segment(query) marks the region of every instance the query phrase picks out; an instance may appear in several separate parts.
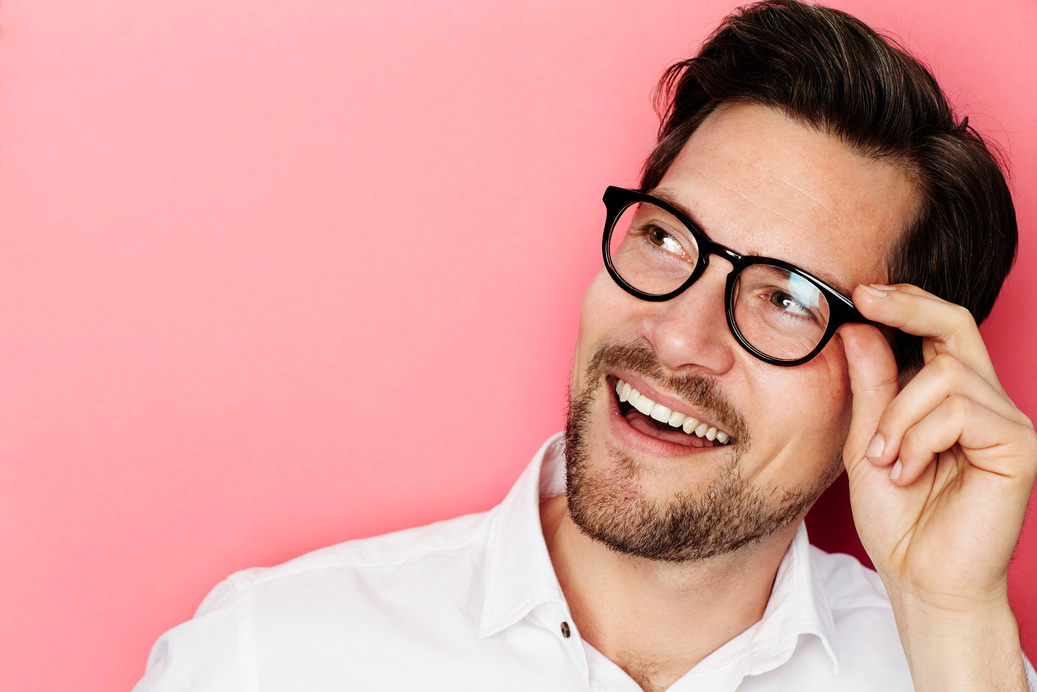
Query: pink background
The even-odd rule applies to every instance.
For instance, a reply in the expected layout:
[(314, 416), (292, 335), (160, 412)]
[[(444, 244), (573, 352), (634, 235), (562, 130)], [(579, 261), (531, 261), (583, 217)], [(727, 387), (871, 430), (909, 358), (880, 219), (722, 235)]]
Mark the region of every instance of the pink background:
[[(543, 439), (561, 427), (579, 299), (599, 263), (600, 196), (606, 184), (632, 184), (654, 137), (651, 87), (666, 65), (687, 55), (732, 5), (719, 1), (597, 2), (357, 2), (246, 0), (7, 0), (0, 9), (0, 559), (0, 673), (6, 690), (127, 690), (141, 674), (151, 645), (163, 631), (189, 617), (209, 588), (233, 570), (282, 561), (323, 545), (488, 508), (501, 498)], [(1022, 235), (1019, 265), (984, 332), (1007, 389), (1027, 415), (1037, 416), (1037, 380), (1031, 348), (1037, 333), (1037, 209), (1031, 192), (1037, 182), (1037, 2), (1003, 0), (994, 12), (975, 3), (940, 0), (844, 0), (836, 4), (897, 35), (927, 59), (973, 124), (1005, 147), (1012, 156)], [(1037, 658), (1037, 539), (1031, 526), (1013, 562), (1012, 593), (1031, 658)], [(845, 525), (818, 538), (848, 545)]]

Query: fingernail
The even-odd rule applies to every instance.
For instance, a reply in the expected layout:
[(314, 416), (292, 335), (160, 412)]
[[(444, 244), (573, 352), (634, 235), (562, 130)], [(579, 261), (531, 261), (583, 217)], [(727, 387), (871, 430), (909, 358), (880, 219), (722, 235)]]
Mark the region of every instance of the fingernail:
[(902, 467), (901, 461), (897, 460), (894, 464), (889, 473), (889, 479), (894, 481), (900, 478)]
[(869, 285), (862, 285), (863, 289), (872, 296), (878, 298), (882, 298), (886, 297), (886, 292), (873, 286)]
[(876, 434), (870, 442), (864, 455), (869, 458), (879, 458), (882, 454), (885, 442), (883, 436), (880, 434)]
[(873, 288), (883, 292), (888, 292), (895, 291), (897, 287), (890, 285), (874, 284), (869, 285)]

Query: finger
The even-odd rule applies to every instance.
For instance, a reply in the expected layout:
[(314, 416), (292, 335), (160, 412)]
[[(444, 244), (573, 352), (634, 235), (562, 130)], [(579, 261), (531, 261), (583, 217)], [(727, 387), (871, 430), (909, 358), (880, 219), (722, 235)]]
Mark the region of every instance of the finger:
[(882, 414), (877, 426), (877, 433), (884, 439), (884, 446), (878, 457), (871, 457), (872, 462), (881, 464), (892, 463), (897, 457), (901, 439), (906, 431), (930, 414), (944, 401), (953, 396), (963, 396), (1009, 420), (1020, 423), (1027, 419), (1000, 390), (996, 390), (984, 379), (968, 368), (959, 359), (947, 354), (939, 354), (923, 367), (919, 372), (900, 392)]
[(946, 353), (953, 355), (997, 389), (1002, 390), (985, 346), (972, 315), (965, 308), (943, 300), (917, 287), (906, 284), (899, 284), (894, 287), (857, 286), (853, 294), (853, 302), (863, 316), (870, 320), (896, 328), (906, 333), (926, 338), (929, 342), (923, 342), (923, 354), (927, 362), (937, 354)]
[(839, 333), (846, 354), (851, 390), (853, 398), (850, 428), (844, 450), (844, 459), (848, 472), (853, 473), (854, 467), (868, 456), (869, 447), (874, 441), (877, 428), (883, 413), (898, 393), (898, 373), (895, 358), (886, 340), (876, 326), (864, 324), (848, 324), (840, 327)]
[(955, 455), (960, 466), (959, 472), (967, 470), (965, 466), (973, 466), (1001, 478), (1016, 478), (1030, 473), (1032, 464), (1027, 462), (1029, 447), (1025, 442), (1034, 436), (1023, 424), (1006, 418), (965, 396), (955, 395), (946, 399), (927, 416), (911, 427), (905, 434), (901, 444), (899, 458), (890, 473), (891, 480), (899, 486), (912, 485), (940, 453), (959, 445), (961, 454)]

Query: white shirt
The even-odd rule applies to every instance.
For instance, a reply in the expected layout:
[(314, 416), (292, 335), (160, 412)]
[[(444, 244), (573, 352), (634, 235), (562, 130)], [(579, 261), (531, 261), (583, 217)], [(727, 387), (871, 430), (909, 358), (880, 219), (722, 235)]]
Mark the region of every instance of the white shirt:
[[(216, 692), (389, 690), (639, 691), (639, 687), (622, 670), (581, 639), (551, 565), (539, 520), (539, 502), (564, 492), (563, 442), (559, 434), (546, 442), (503, 502), (491, 511), (374, 538), (352, 541), (314, 552), (276, 567), (251, 569), (232, 575), (207, 597), (192, 620), (169, 631), (157, 641), (136, 692), (211, 691)], [(809, 545), (801, 526), (780, 566), (763, 619), (709, 655), (673, 685), (669, 690), (809, 691), (872, 690), (891, 692), (913, 689), (888, 600), (878, 576), (846, 555), (829, 555)]]

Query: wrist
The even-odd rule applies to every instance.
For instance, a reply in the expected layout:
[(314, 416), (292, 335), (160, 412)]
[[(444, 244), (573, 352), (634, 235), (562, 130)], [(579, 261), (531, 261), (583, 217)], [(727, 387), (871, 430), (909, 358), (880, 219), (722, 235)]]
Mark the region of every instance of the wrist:
[(969, 599), (945, 596), (935, 597), (901, 593), (891, 597), (899, 634), (911, 671), (916, 690), (938, 690), (942, 692), (983, 689), (1000, 690), (1027, 690), (1017, 623), (1005, 594), (991, 594), (990, 599)]

